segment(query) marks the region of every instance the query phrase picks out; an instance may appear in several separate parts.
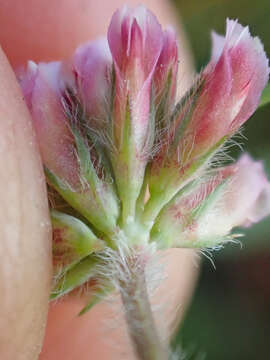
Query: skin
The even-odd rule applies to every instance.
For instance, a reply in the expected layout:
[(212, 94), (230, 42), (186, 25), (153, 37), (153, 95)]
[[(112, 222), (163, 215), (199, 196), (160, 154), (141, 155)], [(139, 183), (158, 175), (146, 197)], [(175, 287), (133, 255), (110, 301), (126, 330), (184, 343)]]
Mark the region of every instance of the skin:
[[(63, 359), (68, 360), (81, 359), (132, 359), (132, 354), (124, 328), (121, 324), (121, 312), (117, 304), (113, 306), (103, 303), (99, 304), (90, 312), (79, 319), (76, 315), (86, 301), (85, 296), (70, 296), (59, 302), (50, 306), (48, 316), (48, 302), (51, 278), (51, 232), (48, 212), (45, 182), (38, 150), (31, 124), (31, 120), (12, 70), (30, 59), (37, 61), (47, 61), (65, 58), (71, 55), (77, 45), (106, 33), (106, 29), (113, 11), (123, 4), (121, 0), (108, 1), (78, 0), (25, 0), (0, 0), (0, 41), (3, 50), (0, 54), (0, 190), (1, 205), (0, 212), (0, 252), (1, 256), (0, 269), (0, 304), (1, 310), (0, 333), (0, 357), (4, 360), (46, 360)], [(177, 313), (181, 316), (190, 297), (196, 275), (196, 264), (194, 252), (173, 249), (163, 257), (167, 276), (158, 290), (154, 302), (165, 304), (162, 309), (158, 311), (160, 324), (164, 323), (165, 318), (172, 328)], [(178, 25), (179, 32), (181, 64), (180, 68), (181, 92), (188, 86), (193, 67), (183, 32)], [(176, 23), (172, 10), (165, 0), (149, 0), (144, 2), (146, 6), (153, 10), (162, 24)], [(45, 326), (46, 332), (42, 354), (38, 357), (44, 338)], [(129, 5), (136, 5), (137, 1), (129, 1)]]

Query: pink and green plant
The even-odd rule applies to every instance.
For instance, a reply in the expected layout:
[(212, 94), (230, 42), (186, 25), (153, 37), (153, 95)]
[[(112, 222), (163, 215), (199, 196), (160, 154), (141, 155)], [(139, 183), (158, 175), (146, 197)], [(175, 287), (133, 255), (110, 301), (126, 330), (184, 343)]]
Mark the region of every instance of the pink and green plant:
[(169, 359), (170, 352), (155, 327), (147, 292), (145, 274), (147, 267), (156, 251), (176, 247), (211, 249), (232, 241), (239, 235), (231, 232), (235, 227), (247, 227), (270, 214), (270, 184), (265, 175), (262, 163), (245, 154), (234, 164), (225, 165), (226, 145), (258, 107), (262, 92), (267, 83), (269, 74), (268, 60), (259, 39), (251, 36), (247, 27), (243, 27), (237, 21), (227, 20), (226, 37), (213, 33), (213, 48), (210, 62), (196, 78), (192, 87), (181, 99), (176, 99), (178, 59), (177, 37), (172, 27), (163, 31), (155, 16), (141, 5), (133, 10), (125, 7), (114, 12), (106, 37), (80, 46), (69, 61), (36, 64), (31, 61), (19, 77), (24, 96), (32, 116), (47, 179), (53, 229), (53, 245), (54, 279), (51, 299), (56, 299), (89, 282), (94, 294), (82, 314), (115, 289), (120, 292), (135, 353), (141, 359)]

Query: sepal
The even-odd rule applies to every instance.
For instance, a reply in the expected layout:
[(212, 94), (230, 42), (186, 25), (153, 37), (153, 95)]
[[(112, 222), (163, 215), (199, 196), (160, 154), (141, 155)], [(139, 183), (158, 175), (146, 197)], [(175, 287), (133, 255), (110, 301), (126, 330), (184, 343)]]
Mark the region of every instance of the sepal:
[(55, 210), (51, 210), (51, 217), (53, 232), (53, 254), (54, 272), (56, 273), (60, 271), (65, 272), (71, 267), (72, 267), (83, 258), (94, 252), (102, 250), (106, 245), (106, 243), (99, 239), (97, 237), (85, 223), (78, 219), (72, 216)]
[(103, 284), (98, 284), (94, 285), (91, 289), (92, 294), (91, 295), (90, 300), (84, 308), (79, 312), (79, 316), (80, 316), (91, 310), (93, 307), (101, 301), (105, 299), (109, 294), (115, 290), (112, 284), (105, 283)]
[[(157, 218), (151, 232), (151, 240), (156, 242), (160, 248), (182, 247), (183, 248), (195, 248), (214, 247), (226, 239), (228, 234), (219, 234), (219, 232), (213, 234), (208, 230), (211, 225), (207, 220), (208, 216), (227, 190), (229, 186), (232, 174), (228, 173), (225, 177), (219, 174), (206, 181), (202, 182), (195, 181), (182, 189), (167, 205), (161, 212)], [(216, 225), (212, 224), (213, 228)]]
[(76, 288), (90, 280), (95, 278), (97, 272), (97, 268), (98, 260), (92, 256), (88, 256), (75, 265), (65, 272), (60, 274), (59, 276), (56, 275), (53, 282), (53, 286), (50, 298), (51, 300), (55, 300), (60, 297), (70, 292)]

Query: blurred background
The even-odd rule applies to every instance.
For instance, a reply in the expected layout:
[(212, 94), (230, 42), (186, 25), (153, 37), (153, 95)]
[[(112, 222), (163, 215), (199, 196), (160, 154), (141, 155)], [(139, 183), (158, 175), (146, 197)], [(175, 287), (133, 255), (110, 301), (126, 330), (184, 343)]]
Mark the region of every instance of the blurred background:
[[(202, 269), (193, 300), (182, 325), (178, 331), (174, 340), (174, 346), (182, 345), (187, 354), (187, 359), (194, 360), (239, 360), (270, 359), (270, 217), (262, 222), (245, 231), (245, 236), (241, 241), (243, 246), (235, 245), (228, 245), (221, 251), (212, 253), (215, 268), (207, 258), (203, 258)], [(226, 17), (237, 19), (244, 25), (249, 25), (252, 34), (259, 36), (264, 44), (266, 52), (270, 57), (270, 0), (171, 0), (177, 8), (193, 50), (196, 65), (198, 72), (208, 62), (211, 48), (210, 33), (212, 29), (224, 35)], [(244, 149), (250, 153), (254, 158), (263, 160), (270, 179), (270, 106), (264, 106), (246, 123), (243, 134), (247, 139), (241, 139)], [(236, 147), (233, 151), (233, 156), (237, 158), (239, 151)]]

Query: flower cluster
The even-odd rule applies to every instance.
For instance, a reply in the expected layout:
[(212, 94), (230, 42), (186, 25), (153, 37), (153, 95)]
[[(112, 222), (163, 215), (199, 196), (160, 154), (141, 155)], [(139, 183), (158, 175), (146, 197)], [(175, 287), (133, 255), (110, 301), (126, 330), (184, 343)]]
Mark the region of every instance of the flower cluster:
[(191, 247), (196, 248), (213, 247), (232, 239), (231, 230), (238, 226), (248, 226), (270, 214), (270, 185), (264, 173), (262, 164), (244, 155), (234, 164), (218, 167), (215, 160), (225, 144), (254, 112), (258, 106), (261, 94), (268, 80), (269, 71), (267, 58), (260, 40), (251, 36), (247, 27), (243, 27), (236, 21), (228, 20), (225, 37), (213, 33), (213, 48), (210, 62), (197, 78), (192, 87), (181, 100), (176, 99), (178, 56), (177, 40), (173, 29), (169, 28), (163, 31), (155, 16), (141, 5), (133, 10), (127, 7), (117, 10), (113, 16), (106, 37), (80, 46), (69, 61), (36, 64), (31, 62), (20, 77), (21, 86), (31, 114), (47, 178), (52, 210), (54, 265), (58, 277), (51, 297), (58, 297), (95, 276), (99, 258), (95, 255), (109, 247), (116, 250), (123, 240), (131, 247), (140, 248), (150, 243), (155, 244), (157, 249), (173, 247)]

